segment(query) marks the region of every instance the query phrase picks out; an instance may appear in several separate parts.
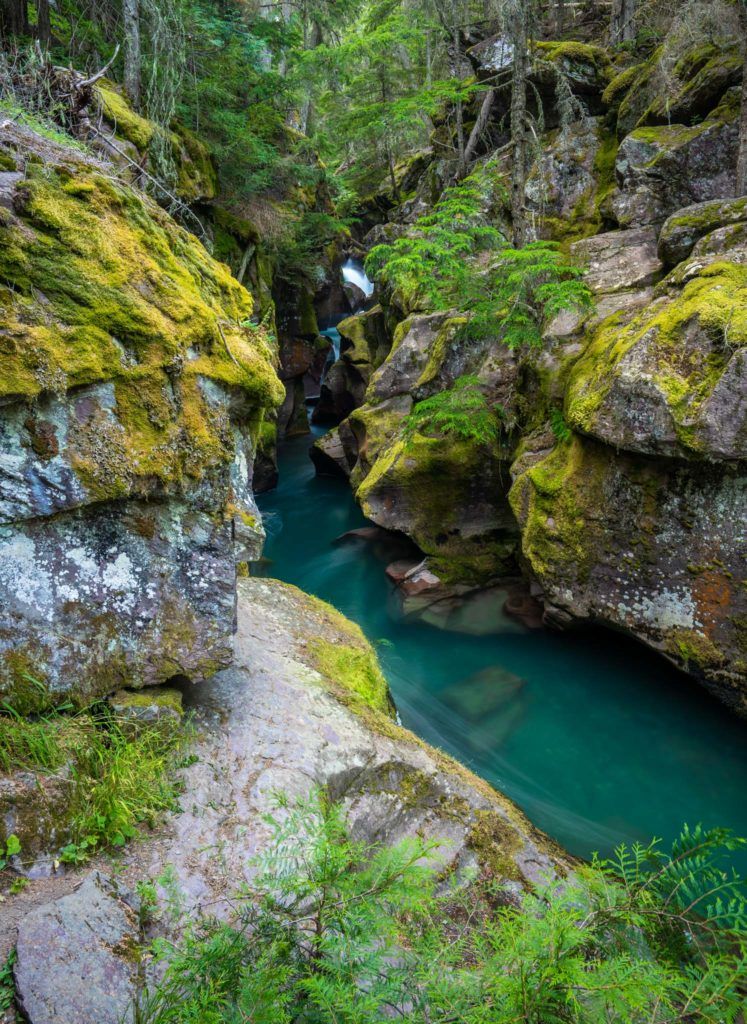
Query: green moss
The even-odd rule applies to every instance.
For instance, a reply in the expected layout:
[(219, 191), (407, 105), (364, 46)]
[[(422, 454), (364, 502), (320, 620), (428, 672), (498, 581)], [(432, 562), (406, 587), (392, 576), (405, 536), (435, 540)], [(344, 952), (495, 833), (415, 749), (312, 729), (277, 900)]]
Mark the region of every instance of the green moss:
[(171, 138), (178, 178), (176, 193), (188, 203), (198, 200), (205, 201), (216, 197), (218, 189), (218, 177), (216, 169), (207, 147), (183, 125), (173, 121)]
[(387, 713), (391, 713), (391, 702), (388, 685), (382, 673), (375, 655), (367, 643), (355, 646), (335, 643), (321, 638), (311, 639), (309, 646), (312, 655), (314, 665), (321, 674), (348, 693), (355, 702), (361, 701), (364, 705), (376, 711)]
[[(698, 445), (691, 429), (699, 408), (711, 395), (723, 372), (727, 360), (721, 351), (726, 343), (732, 348), (747, 345), (747, 267), (719, 261), (704, 268), (674, 298), (662, 298), (645, 309), (622, 329), (617, 315), (610, 317), (599, 327), (585, 351), (571, 371), (565, 414), (569, 425), (588, 433), (593, 433), (594, 419), (615, 379), (616, 367), (632, 348), (643, 341), (654, 349), (652, 381), (667, 399), (682, 445), (692, 449)], [(694, 322), (715, 341), (714, 349), (704, 360), (702, 351), (681, 344), (688, 327)]]
[(644, 65), (640, 64), (636, 64), (623, 70), (613, 77), (609, 84), (602, 95), (602, 100), (605, 105), (609, 107), (614, 107), (620, 103), (640, 74)]
[(555, 577), (560, 566), (582, 579), (586, 577), (595, 559), (596, 538), (593, 518), (588, 515), (589, 509), (605, 508), (603, 489), (607, 468), (606, 458), (601, 447), (574, 435), (569, 442), (558, 443), (546, 457), (518, 476), (510, 492), (510, 503), (522, 528), (522, 551), (539, 579)]
[(155, 127), (153, 123), (142, 117), (133, 110), (129, 102), (117, 89), (112, 83), (102, 79), (96, 86), (96, 93), (106, 119), (114, 124), (116, 133), (135, 145), (141, 151), (146, 151), (154, 135)]
[(465, 584), (472, 586), (482, 586), (502, 576), (510, 575), (516, 571), (517, 542), (515, 538), (509, 537), (502, 541), (483, 542), (480, 550), (471, 555), (447, 558), (430, 555), (427, 567), (447, 585)]
[(303, 291), (299, 297), (298, 315), (299, 317), (299, 332), (302, 337), (307, 337), (315, 339), (319, 336), (319, 329), (315, 310), (313, 302), (313, 296), (311, 292)]
[(0, 151), (0, 170), (7, 171), (15, 171), (17, 167), (16, 159), (9, 153)]
[(125, 690), (119, 690), (110, 698), (111, 702), (121, 708), (146, 708), (155, 706), (177, 712), (181, 715), (183, 711), (182, 694), (178, 690), (166, 687), (149, 687), (139, 691)]
[(38, 713), (48, 708), (54, 702), (44, 679), (40, 678), (38, 650), (18, 646), (14, 649), (5, 651), (0, 662), (0, 699), (5, 699), (18, 715), (25, 716)]
[(274, 352), (267, 337), (247, 324), (252, 312), (252, 298), (198, 242), (145, 197), (83, 168), (75, 175), (33, 171), (15, 192), (18, 217), (0, 225), (0, 280), (9, 287), (0, 314), (0, 356), (3, 362), (0, 397), (35, 398), (38, 394), (110, 380), (115, 388), (117, 421), (100, 411), (79, 433), (69, 457), (95, 498), (118, 497), (155, 476), (175, 488), (232, 459), (233, 439), (205, 398), (199, 378), (208, 378), (242, 390), (258, 410), (279, 403), (284, 393), (273, 368)]
[(576, 41), (562, 41), (558, 42), (540, 42), (536, 44), (536, 48), (543, 58), (554, 63), (564, 63), (570, 65), (591, 65), (603, 77), (609, 77), (611, 73), (611, 63), (608, 53), (601, 47)]
[(689, 670), (695, 668), (701, 670), (713, 669), (722, 666), (726, 660), (723, 654), (713, 642), (705, 635), (689, 629), (678, 629), (671, 633), (667, 642), (667, 650), (678, 659), (684, 663), (684, 667)]
[(474, 851), (483, 870), (501, 879), (522, 880), (522, 876), (515, 861), (516, 854), (521, 850), (522, 842), (513, 824), (496, 811), (491, 809), (475, 811), (475, 820), (470, 829), (467, 840), (467, 846)]

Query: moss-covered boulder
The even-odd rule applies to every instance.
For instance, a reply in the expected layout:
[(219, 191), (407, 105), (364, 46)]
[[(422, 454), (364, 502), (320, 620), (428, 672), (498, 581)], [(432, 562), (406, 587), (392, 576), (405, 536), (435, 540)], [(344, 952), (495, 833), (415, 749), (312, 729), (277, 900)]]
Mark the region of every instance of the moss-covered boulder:
[(153, 155), (157, 150), (161, 166), (165, 159), (173, 168), (174, 181), (166, 183), (184, 203), (206, 202), (215, 198), (218, 190), (217, 171), (207, 147), (180, 122), (174, 121), (168, 131), (135, 111), (121, 87), (104, 78), (94, 87), (104, 130), (97, 130), (91, 144), (115, 164), (129, 170), (133, 178), (137, 179), (144, 164), (154, 164)]
[(718, 46), (713, 43), (700, 41), (689, 47), (675, 60), (660, 47), (644, 62), (622, 70), (610, 83), (603, 97), (606, 104), (615, 110), (619, 137), (623, 137), (637, 127), (674, 124), (693, 125), (703, 118), (720, 103), (726, 92), (742, 80), (742, 61), (736, 46)]
[(14, 181), (0, 224), (0, 271), (4, 292), (0, 316), (2, 468), (0, 472), (0, 576), (5, 596), (0, 622), (0, 694), (20, 708), (72, 696), (80, 702), (123, 685), (138, 686), (182, 675), (202, 679), (229, 659), (235, 555), (256, 551), (262, 531), (251, 493), (251, 465), (262, 417), (282, 396), (268, 339), (250, 324), (252, 298), (197, 240), (148, 199), (82, 163), (77, 168), (31, 165), (25, 178)]
[(370, 470), (358, 487), (356, 496), (366, 515), (376, 523), (409, 536), (423, 552), (449, 563), (448, 577), (468, 581), (487, 580), (507, 572), (514, 546), (514, 524), (506, 498), (505, 485), (507, 466), (500, 454), (485, 446), (452, 437), (430, 437), (417, 433), (406, 438), (399, 435), (379, 452)]
[(720, 228), (738, 224), (747, 225), (747, 196), (738, 199), (714, 200), (692, 205), (679, 210), (668, 218), (662, 227), (658, 242), (659, 256), (666, 265), (672, 267), (688, 257), (699, 240)]
[(522, 550), (532, 573), (543, 589), (547, 615), (561, 624), (588, 620), (624, 630), (656, 649), (705, 683), (717, 696), (742, 713), (747, 713), (747, 649), (744, 644), (747, 601), (743, 586), (743, 526), (747, 484), (736, 464), (650, 460), (616, 450), (595, 440), (575, 436), (568, 442), (552, 445), (552, 438), (531, 439), (512, 471), (511, 503), (522, 530)]
[(647, 454), (694, 459), (731, 460), (747, 459), (747, 268), (742, 264), (720, 259), (695, 272), (682, 288), (664, 283), (660, 296), (624, 326), (615, 314), (602, 324), (571, 372), (566, 399), (566, 420), (578, 431), (597, 437), (615, 448)]
[(716, 111), (705, 121), (692, 127), (680, 124), (638, 128), (625, 138), (619, 148), (615, 164), (616, 188), (603, 203), (603, 212), (624, 227), (662, 223), (670, 214), (684, 206), (709, 200), (730, 198), (735, 195), (738, 140), (737, 108), (726, 107)]

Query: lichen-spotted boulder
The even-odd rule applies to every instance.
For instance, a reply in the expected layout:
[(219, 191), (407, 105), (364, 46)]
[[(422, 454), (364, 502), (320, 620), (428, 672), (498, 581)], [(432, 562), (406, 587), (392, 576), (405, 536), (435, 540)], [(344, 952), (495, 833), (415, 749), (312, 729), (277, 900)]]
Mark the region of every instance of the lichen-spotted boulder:
[(522, 530), (522, 551), (543, 590), (547, 617), (561, 625), (585, 620), (622, 629), (659, 651), (707, 685), (721, 700), (747, 715), (747, 601), (742, 584), (745, 543), (744, 510), (747, 499), (747, 480), (735, 464), (646, 459), (579, 436), (561, 444), (546, 436), (529, 439), (513, 470), (511, 503)]
[(703, 122), (692, 127), (680, 124), (637, 128), (622, 141), (616, 157), (615, 172), (617, 187), (603, 202), (603, 211), (624, 227), (636, 227), (648, 224), (660, 224), (672, 213), (683, 206), (708, 200), (734, 197), (736, 188), (736, 168), (738, 144), (738, 109), (726, 104)]
[(201, 680), (229, 661), (236, 559), (255, 554), (262, 530), (251, 492), (252, 460), (263, 414), (283, 397), (268, 340), (251, 324), (252, 298), (197, 240), (148, 199), (84, 162), (76, 166), (30, 165), (27, 175), (7, 184), (5, 205), (0, 211), (0, 265), (3, 284), (0, 328), (0, 577), (4, 598), (0, 618), (0, 695), (24, 712), (71, 695), (79, 703), (123, 685), (139, 686), (181, 676)]
[(714, 460), (739, 460), (747, 458), (747, 269), (734, 249), (705, 264), (695, 262), (681, 288), (676, 273), (661, 285), (657, 298), (624, 327), (615, 314), (604, 322), (571, 372), (566, 399), (568, 424), (615, 447), (644, 454)]

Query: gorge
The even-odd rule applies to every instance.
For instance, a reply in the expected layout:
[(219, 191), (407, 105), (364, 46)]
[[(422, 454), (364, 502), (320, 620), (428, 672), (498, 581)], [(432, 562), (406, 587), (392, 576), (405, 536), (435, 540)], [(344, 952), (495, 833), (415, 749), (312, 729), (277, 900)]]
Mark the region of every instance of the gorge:
[(0, 1024), (558, 1024), (742, 1024), (747, 976), (747, 0), (298, 0), (4, 0), (0, 5)]

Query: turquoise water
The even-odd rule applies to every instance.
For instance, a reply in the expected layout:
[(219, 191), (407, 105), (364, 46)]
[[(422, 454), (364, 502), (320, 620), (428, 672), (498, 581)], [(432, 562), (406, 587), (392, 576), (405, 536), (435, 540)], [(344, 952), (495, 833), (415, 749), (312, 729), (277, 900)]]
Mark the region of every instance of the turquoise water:
[(342, 533), (367, 524), (345, 481), (316, 477), (308, 457), (309, 437), (287, 442), (280, 451), (280, 486), (259, 499), (268, 534), (263, 571), (327, 600), (359, 624), (376, 647), (404, 724), (423, 738), (449, 752), (515, 800), (533, 821), (578, 856), (610, 852), (617, 842), (676, 836), (683, 822), (728, 826), (747, 836), (747, 728), (683, 675), (633, 642), (603, 631), (561, 635), (524, 632), (475, 638), (399, 621), (390, 607), (390, 586), (384, 574), (385, 560), (364, 543), (333, 543)]

